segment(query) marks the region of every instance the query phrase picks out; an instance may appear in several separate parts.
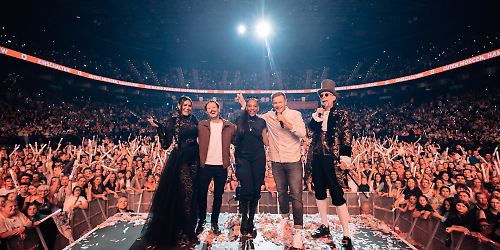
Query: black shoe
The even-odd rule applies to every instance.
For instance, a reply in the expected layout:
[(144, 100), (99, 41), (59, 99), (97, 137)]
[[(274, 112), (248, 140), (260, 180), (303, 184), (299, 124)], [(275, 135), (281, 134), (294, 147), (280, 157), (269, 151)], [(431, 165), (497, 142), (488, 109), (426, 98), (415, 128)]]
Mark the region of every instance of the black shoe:
[(199, 240), (196, 234), (194, 234), (190, 233), (192, 234), (187, 235), (188, 239), (188, 241), (192, 244), (196, 245), (199, 244)]
[(337, 249), (335, 243), (334, 244), (333, 239), (331, 242), (327, 244), (330, 248), (331, 249)]
[(255, 250), (255, 246), (252, 239), (250, 239), (247, 241), (248, 247), (247, 245), (247, 250)]
[(221, 233), (221, 232), (218, 225), (215, 223), (211, 225), (211, 229), (214, 234), (216, 235), (220, 235)]
[(187, 248), (192, 246), (193, 244), (193, 242), (191, 242), (190, 238), (191, 237), (186, 234), (182, 234), (178, 242), (178, 246), (180, 246), (182, 248)]
[(247, 232), (249, 236), (249, 237), (256, 238), (257, 234), (257, 231), (254, 225), (253, 221), (251, 221), (248, 223)]
[(248, 232), (249, 234), (248, 229), (248, 225), (247, 223), (243, 223), (243, 220), (240, 227), (240, 232), (241, 236), (247, 236)]
[(313, 232), (311, 236), (314, 238), (320, 238), (331, 235), (330, 234), (330, 231), (328, 227), (322, 224), (318, 229)]
[(177, 246), (179, 246), (181, 248), (186, 248), (190, 246), (190, 242), (189, 241), (185, 239), (182, 239), (178, 241)]
[(242, 217), (240, 227), (240, 232), (242, 236), (246, 236), (248, 233), (248, 222), (249, 224), (248, 218), (246, 214), (242, 214)]
[(205, 221), (201, 221), (199, 222), (198, 222), (195, 232), (196, 235), (198, 235), (204, 231)]
[(240, 232), (241, 236), (247, 236), (249, 232), (247, 231), (247, 227), (240, 227)]
[(342, 248), (340, 249), (345, 250), (352, 250), (353, 248), (351, 239), (348, 237), (344, 236), (342, 240)]
[(249, 204), (249, 212), (248, 223), (248, 227), (247, 231), (250, 237), (255, 238), (257, 235), (257, 230), (255, 229), (254, 222), (254, 217), (257, 210), (258, 200), (258, 199), (256, 200), (252, 200)]

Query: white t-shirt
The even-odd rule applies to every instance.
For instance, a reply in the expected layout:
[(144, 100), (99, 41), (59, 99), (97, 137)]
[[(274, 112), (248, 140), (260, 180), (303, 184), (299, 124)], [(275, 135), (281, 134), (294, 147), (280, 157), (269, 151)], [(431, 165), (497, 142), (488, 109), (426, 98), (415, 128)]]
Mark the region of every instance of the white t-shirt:
[(0, 214), (0, 233), (2, 233), (10, 231), (21, 227), (22, 226), (29, 226), (31, 225), (31, 221), (22, 213), (18, 211), (16, 214), (9, 218), (5, 217), (4, 216)]
[(16, 188), (11, 189), (1, 188), (0, 190), (0, 194), (1, 196), (5, 196), (10, 193), (17, 192)]
[(222, 121), (220, 122), (210, 122), (210, 138), (208, 147), (207, 158), (205, 164), (212, 165), (223, 165), (222, 154), (222, 135), (223, 123)]
[(84, 203), (83, 202), (87, 201), (86, 200), (83, 196), (76, 197), (72, 195), (68, 196), (70, 197), (66, 197), (66, 198), (63, 205), (63, 211), (66, 212), (70, 212), (73, 211), (69, 208), (78, 202)]

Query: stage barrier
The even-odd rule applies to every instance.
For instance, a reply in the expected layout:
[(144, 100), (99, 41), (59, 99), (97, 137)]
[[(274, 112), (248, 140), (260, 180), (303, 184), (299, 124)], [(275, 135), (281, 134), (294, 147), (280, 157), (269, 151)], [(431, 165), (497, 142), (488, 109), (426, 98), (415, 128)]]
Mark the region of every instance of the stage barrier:
[[(195, 89), (177, 88), (130, 82), (92, 74), (58, 64), (20, 52), (13, 50), (9, 48), (0, 46), (0, 54), (8, 56), (49, 68), (68, 73), (73, 75), (107, 83), (137, 88), (162, 91), (173, 92), (201, 94), (238, 94), (241, 90), (217, 90)], [(338, 91), (355, 90), (390, 85), (422, 78), (459, 68), (494, 58), (500, 56), (500, 48), (492, 51), (475, 56), (466, 59), (442, 66), (418, 73), (380, 81), (354, 85), (338, 87), (334, 88)], [(271, 94), (278, 91), (284, 92), (288, 94), (299, 94), (316, 93), (317, 89), (298, 89), (294, 90), (242, 90), (243, 94)]]
[[(400, 231), (402, 236), (404, 239), (416, 244), (419, 249), (429, 250), (430, 249), (446, 249), (469, 250), (467, 249), (483, 250), (498, 249), (488, 243), (484, 242), (480, 242), (474, 237), (455, 232), (450, 235), (446, 233), (444, 224), (441, 221), (431, 217), (429, 219), (413, 218), (409, 212), (403, 213), (398, 210), (392, 211), (392, 206), (394, 202), (394, 198), (376, 196), (374, 199), (374, 209), (373, 213), (374, 217), (383, 221), (387, 224), (392, 226), (393, 231)], [(448, 237), (452, 237), (452, 244), (449, 248), (445, 246), (445, 241)]]
[[(370, 193), (367, 199), (362, 193), (350, 192), (345, 194), (349, 211), (353, 216), (361, 213), (361, 205), (368, 205), (366, 212), (381, 220), (392, 228), (402, 232), (405, 239), (415, 243), (422, 249), (448, 249), (444, 243), (448, 236), (442, 222), (431, 218), (426, 220), (412, 218), (410, 213), (402, 213), (397, 210), (395, 212), (391, 209), (394, 202), (394, 198), (382, 197)], [(107, 200), (97, 199), (90, 201), (88, 210), (75, 209), (71, 224), (74, 239), (78, 239), (117, 212), (116, 204), (118, 199), (109, 194)], [(27, 231), (28, 238), (22, 241), (17, 237), (2, 241), (2, 245), (7, 249), (29, 249), (33, 247), (37, 249), (47, 249), (42, 233), (36, 233), (40, 230), (36, 227)], [(487, 250), (496, 248), (487, 243), (480, 243), (476, 238), (453, 232), (451, 249), (464, 249)], [(128, 208), (137, 212), (148, 213), (154, 192), (144, 191), (145, 192), (123, 194), (128, 198)], [(257, 209), (259, 213), (279, 213), (277, 193), (263, 192)], [(221, 212), (238, 213), (238, 204), (234, 197), (234, 192), (224, 192)], [(314, 193), (303, 192), (304, 214), (313, 214), (318, 212), (316, 206)], [(56, 240), (55, 249), (62, 249), (70, 243), (60, 233)], [(336, 210), (329, 197), (329, 214), (336, 214)], [(208, 200), (208, 211), (211, 211), (213, 196), (209, 193)]]

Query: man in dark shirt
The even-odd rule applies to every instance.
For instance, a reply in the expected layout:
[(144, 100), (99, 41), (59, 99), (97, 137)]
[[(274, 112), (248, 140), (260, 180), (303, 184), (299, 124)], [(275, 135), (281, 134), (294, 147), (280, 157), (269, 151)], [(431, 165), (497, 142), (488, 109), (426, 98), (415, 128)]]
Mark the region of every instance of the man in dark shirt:
[(132, 213), (135, 211), (128, 209), (128, 198), (123, 196), (119, 198), (117, 202), (117, 213)]
[(18, 207), (21, 208), (23, 207), (24, 203), (26, 197), (29, 196), (28, 190), (29, 184), (25, 182), (21, 182), (19, 185), (19, 194), (17, 197)]

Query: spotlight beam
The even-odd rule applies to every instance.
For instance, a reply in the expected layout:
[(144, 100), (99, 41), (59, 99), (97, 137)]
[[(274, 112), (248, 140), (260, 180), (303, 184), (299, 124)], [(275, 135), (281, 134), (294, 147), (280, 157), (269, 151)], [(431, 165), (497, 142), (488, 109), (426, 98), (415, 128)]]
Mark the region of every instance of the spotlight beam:
[(246, 33), (246, 26), (242, 24), (238, 25), (237, 29), (238, 33), (242, 35)]
[(261, 38), (265, 39), (270, 35), (272, 30), (271, 27), (270, 23), (264, 20), (258, 22), (255, 28), (256, 34), (259, 38)]

